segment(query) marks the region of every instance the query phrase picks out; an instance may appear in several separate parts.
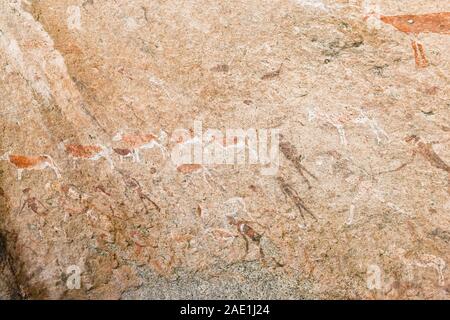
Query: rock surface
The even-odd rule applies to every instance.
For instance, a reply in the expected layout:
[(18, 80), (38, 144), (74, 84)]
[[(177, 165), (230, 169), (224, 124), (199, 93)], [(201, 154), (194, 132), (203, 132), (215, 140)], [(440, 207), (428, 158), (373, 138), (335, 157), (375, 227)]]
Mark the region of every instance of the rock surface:
[[(432, 0), (376, 0), (250, 0), (246, 1), (176, 0), (104, 0), (0, 0), (0, 222), (0, 298), (62, 299), (257, 298), (315, 299), (319, 298), (448, 299), (450, 292), (450, 85), (450, 3)], [(206, 128), (278, 129), (281, 134), (279, 172), (264, 176), (259, 165), (175, 165), (170, 152), (181, 142), (171, 138), (178, 128), (195, 132), (194, 120)]]

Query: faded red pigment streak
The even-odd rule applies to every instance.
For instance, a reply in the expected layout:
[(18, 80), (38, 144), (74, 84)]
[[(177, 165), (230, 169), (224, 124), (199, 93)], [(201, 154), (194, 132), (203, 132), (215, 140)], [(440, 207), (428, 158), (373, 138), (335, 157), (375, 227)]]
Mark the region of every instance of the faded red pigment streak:
[(102, 151), (102, 148), (98, 146), (87, 146), (70, 144), (66, 146), (66, 152), (75, 157), (80, 158), (87, 158), (85, 159), (91, 158), (98, 154)]
[[(450, 12), (441, 12), (439, 13), (435, 13), (416, 15), (414, 15), (381, 16), (380, 20), (387, 24), (390, 24), (400, 31), (411, 35), (416, 36), (422, 33), (450, 34)], [(411, 44), (414, 52), (416, 66), (419, 68), (427, 67), (429, 64), (423, 45), (415, 40), (412, 40)]]
[(119, 132), (112, 140), (119, 143), (122, 145), (112, 150), (116, 153), (122, 157), (122, 158), (131, 156), (135, 162), (140, 162), (140, 150), (151, 149), (157, 146), (164, 153), (164, 148), (159, 141), (159, 137), (151, 133), (143, 134), (131, 134), (123, 135)]
[(109, 149), (99, 145), (87, 145), (71, 144), (67, 144), (65, 148), (66, 153), (72, 156), (73, 158), (78, 159), (91, 160), (96, 161), (102, 158), (106, 159), (110, 165), (111, 169), (114, 169), (114, 165), (110, 155), (110, 151)]
[(40, 165), (47, 162), (47, 157), (43, 156), (31, 156), (13, 155), (9, 155), (9, 160), (13, 165), (19, 169), (30, 169)]
[(124, 135), (121, 140), (123, 142), (130, 146), (130, 147), (137, 148), (148, 143), (155, 141), (157, 141), (157, 137), (155, 135), (151, 134), (144, 134), (142, 135)]
[(113, 148), (114, 152), (123, 157), (128, 156), (130, 156), (133, 152), (132, 150), (124, 148)]
[(193, 173), (202, 170), (202, 165), (198, 164), (183, 164), (177, 167), (177, 171), (181, 173), (186, 174)]

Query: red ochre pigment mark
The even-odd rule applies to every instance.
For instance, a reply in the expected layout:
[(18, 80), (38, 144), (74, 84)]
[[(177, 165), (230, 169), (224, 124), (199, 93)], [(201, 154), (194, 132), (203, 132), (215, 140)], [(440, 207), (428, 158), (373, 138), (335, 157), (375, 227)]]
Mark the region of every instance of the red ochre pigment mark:
[(26, 170), (43, 170), (47, 168), (51, 168), (54, 172), (58, 179), (60, 178), (60, 174), (58, 169), (56, 165), (51, 157), (47, 155), (31, 156), (17, 155), (13, 155), (8, 152), (3, 156), (0, 159), (6, 161), (10, 162), (11, 164), (15, 166), (18, 172), (18, 180), (21, 180), (23, 171)]
[(148, 202), (159, 212), (161, 212), (161, 208), (158, 206), (156, 202), (152, 200), (152, 198), (145, 193), (139, 181), (134, 178), (130, 177), (127, 173), (124, 176), (124, 181), (127, 186), (128, 187), (134, 189), (137, 193), (141, 201), (146, 209), (149, 210), (149, 209), (146, 202)]
[[(160, 143), (160, 138), (152, 133), (146, 134), (127, 134), (123, 135), (120, 131), (116, 136), (113, 137), (113, 141), (121, 143), (125, 147), (120, 147), (113, 150), (123, 157), (127, 157), (131, 156), (135, 162), (140, 162), (140, 150), (151, 149), (157, 147), (161, 150), (164, 155), (165, 149)], [(127, 154), (121, 155), (120, 152)]]
[(35, 197), (30, 195), (31, 191), (30, 187), (25, 189), (23, 191), (23, 199), (21, 200), (22, 204), (18, 213), (19, 214), (21, 214), (26, 207), (32, 211), (37, 214), (42, 214), (47, 212), (48, 210), (44, 204), (38, 199)]
[(214, 179), (209, 169), (206, 167), (200, 164), (179, 164), (176, 168), (176, 169), (179, 173), (187, 175), (194, 174), (198, 174), (203, 176), (203, 180), (207, 185), (212, 186), (210, 182), (218, 186), (224, 191), (224, 187)]
[(426, 143), (421, 140), (419, 136), (413, 135), (406, 138), (405, 141), (412, 143), (416, 146), (416, 152), (423, 156), (427, 160), (429, 161), (431, 165), (446, 172), (450, 174), (450, 166), (443, 161), (439, 156), (433, 149), (431, 143)]
[(94, 190), (97, 191), (98, 191), (110, 197), (111, 197), (111, 194), (110, 193), (106, 191), (105, 187), (102, 185), (100, 184), (96, 186)]
[(418, 153), (429, 162), (432, 166), (436, 168), (444, 171), (448, 173), (448, 187), (447, 191), (450, 195), (450, 166), (433, 150), (432, 143), (426, 143), (421, 140), (421, 138), (415, 135), (411, 135), (406, 138), (405, 141), (411, 143), (415, 146), (414, 154)]
[(213, 143), (217, 143), (223, 147), (230, 146), (234, 146), (238, 145), (239, 141), (239, 138), (237, 137), (221, 137), (211, 136), (211, 142)]
[(317, 217), (316, 217), (312, 211), (307, 208), (304, 202), (300, 197), (295, 189), (288, 183), (287, 183), (283, 177), (278, 177), (277, 179), (283, 193), (292, 200), (298, 209), (301, 216), (304, 221), (306, 221), (305, 219), (304, 212), (308, 213), (315, 221), (318, 221)]
[(280, 145), (280, 149), (283, 154), (294, 166), (303, 179), (307, 184), (309, 189), (313, 188), (307, 176), (308, 175), (314, 179), (314, 180), (318, 181), (318, 178), (312, 173), (305, 168), (301, 163), (302, 157), (298, 152), (295, 146), (285, 139), (283, 135), (280, 135), (281, 142)]
[(74, 158), (79, 159), (91, 160), (96, 161), (102, 158), (106, 159), (110, 165), (111, 169), (114, 169), (114, 165), (111, 156), (111, 150), (105, 147), (97, 145), (85, 145), (73, 144), (65, 145), (65, 149), (66, 153), (70, 155)]
[[(450, 12), (441, 12), (439, 13), (435, 13), (416, 15), (414, 15), (381, 16), (380, 20), (395, 27), (399, 31), (415, 36), (422, 33), (433, 33), (446, 35), (450, 34)], [(416, 66), (420, 68), (428, 67), (429, 63), (426, 57), (423, 45), (412, 39), (411, 43), (414, 54)]]
[(134, 150), (126, 148), (113, 148), (113, 150), (120, 158), (121, 162), (126, 158), (132, 157), (131, 158), (135, 159), (136, 157)]
[(121, 148), (115, 148), (113, 149), (115, 153), (116, 153), (120, 156), (124, 157), (132, 155), (133, 151), (129, 149)]
[(0, 200), (0, 207), (4, 206), (9, 207), (9, 205), (8, 205), (10, 202), (10, 197), (6, 193), (0, 186), (0, 197), (4, 199), (5, 200), (7, 201), (4, 203), (3, 204)]
[(131, 231), (130, 235), (135, 243), (142, 247), (145, 247), (146, 245), (145, 241), (142, 236), (140, 232), (135, 230), (133, 231)]
[(210, 69), (210, 70), (214, 72), (224, 72), (224, 73), (228, 72), (230, 68), (229, 67), (227, 64), (220, 64)]
[(259, 242), (260, 241), (262, 236), (258, 233), (250, 226), (244, 221), (238, 220), (233, 217), (229, 216), (227, 217), (230, 225), (236, 226), (239, 232), (255, 242)]
[[(239, 220), (232, 216), (227, 216), (228, 223), (231, 225), (236, 227), (239, 233), (245, 241), (245, 255), (248, 256), (249, 247), (249, 243), (248, 238), (252, 241), (258, 246), (261, 261), (265, 266), (266, 262), (266, 256), (263, 249), (261, 245), (261, 240), (263, 235), (259, 233), (253, 228), (249, 225), (250, 221)], [(277, 267), (282, 267), (285, 265), (277, 261), (272, 257), (271, 260), (275, 261)], [(226, 233), (222, 235), (228, 238), (233, 236)], [(217, 231), (222, 231), (221, 229)]]
[(386, 16), (381, 16), (380, 19), (385, 23), (392, 25), (400, 31), (407, 33), (419, 34), (420, 33), (427, 33), (450, 34), (450, 12), (442, 12), (438, 13), (434, 13), (417, 15), (408, 15)]
[(31, 156), (14, 155), (10, 155), (9, 158), (10, 163), (11, 163), (19, 169), (30, 169), (39, 165), (46, 162), (47, 158), (44, 156)]
[(188, 174), (200, 171), (204, 168), (203, 167), (201, 164), (182, 164), (177, 167), (177, 171), (184, 174)]
[(427, 60), (424, 49), (422, 44), (415, 42), (417, 41), (412, 41), (411, 45), (413, 49), (416, 66), (422, 68), (427, 67), (429, 64), (428, 60)]
[(90, 146), (77, 145), (73, 144), (68, 144), (70, 145), (66, 145), (66, 152), (74, 157), (79, 158), (89, 159), (102, 152), (103, 150), (101, 147), (97, 146), (90, 145)]
[(133, 148), (138, 148), (146, 144), (150, 143), (154, 141), (157, 141), (157, 137), (155, 135), (151, 134), (145, 134), (141, 135), (123, 135), (121, 141)]
[(264, 258), (264, 253), (261, 247), (260, 242), (262, 235), (261, 235), (257, 232), (250, 226), (249, 226), (247, 221), (239, 220), (238, 221), (235, 217), (229, 216), (227, 218), (229, 224), (236, 227), (240, 235), (241, 235), (245, 242), (245, 255), (247, 256), (249, 249), (249, 244), (248, 239), (252, 240), (254, 242), (258, 245), (259, 249), (259, 252), (262, 259)]

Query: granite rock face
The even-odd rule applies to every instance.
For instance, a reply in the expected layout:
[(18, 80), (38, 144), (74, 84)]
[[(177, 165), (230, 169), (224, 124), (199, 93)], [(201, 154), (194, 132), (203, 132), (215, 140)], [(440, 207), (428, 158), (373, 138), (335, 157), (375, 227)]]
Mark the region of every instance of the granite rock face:
[[(208, 0), (57, 0), (0, 0), (0, 297), (39, 299), (279, 298), (448, 299), (450, 295), (450, 54), (450, 4), (440, 1), (283, 0), (214, 1)], [(279, 168), (264, 173), (265, 163), (204, 164), (174, 161), (174, 150), (181, 145), (197, 145), (200, 123), (203, 131), (241, 128), (246, 132), (279, 132), (278, 152)], [(212, 135), (209, 143), (251, 156), (252, 148)]]

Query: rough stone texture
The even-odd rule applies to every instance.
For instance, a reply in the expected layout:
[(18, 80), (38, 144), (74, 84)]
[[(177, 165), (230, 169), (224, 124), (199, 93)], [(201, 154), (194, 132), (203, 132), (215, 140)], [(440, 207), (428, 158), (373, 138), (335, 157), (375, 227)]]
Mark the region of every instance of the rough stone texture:
[[(0, 298), (105, 298), (109, 299), (164, 298), (366, 298), (448, 299), (450, 287), (450, 171), (449, 2), (435, 0), (380, 0), (378, 19), (360, 0), (226, 0), (116, 0), (0, 0), (0, 154), (5, 154), (0, 162), (0, 229), (4, 245), (0, 250)], [(172, 149), (174, 142), (159, 135), (164, 131), (169, 137), (176, 128), (192, 128), (194, 120), (201, 120), (205, 128), (279, 128), (282, 134), (280, 170), (276, 176), (263, 176), (255, 165), (215, 165), (195, 171), (178, 169), (162, 151)], [(162, 146), (140, 151), (140, 163), (126, 156), (137, 144), (136, 139), (115, 139), (117, 132), (137, 135), (154, 134)], [(67, 288), (67, 268), (74, 265), (81, 269), (81, 289)], [(442, 12), (440, 16), (391, 19), (387, 16), (430, 14)], [(414, 34), (404, 32), (414, 24)]]

